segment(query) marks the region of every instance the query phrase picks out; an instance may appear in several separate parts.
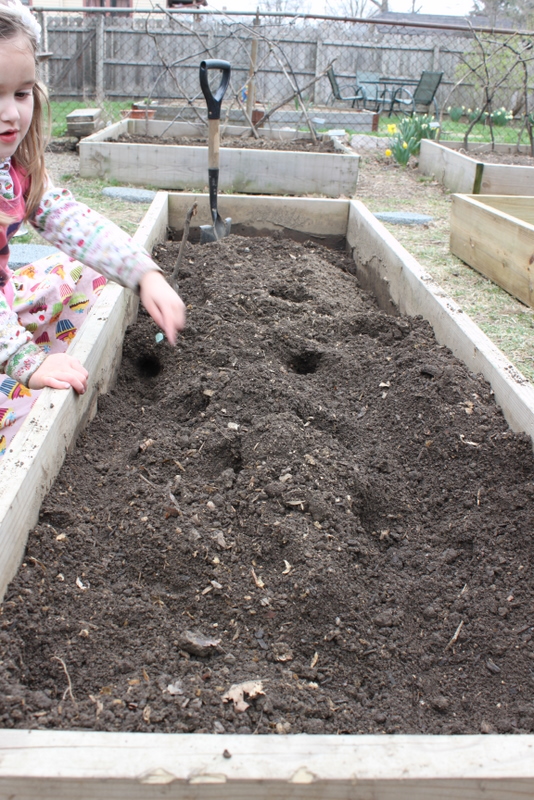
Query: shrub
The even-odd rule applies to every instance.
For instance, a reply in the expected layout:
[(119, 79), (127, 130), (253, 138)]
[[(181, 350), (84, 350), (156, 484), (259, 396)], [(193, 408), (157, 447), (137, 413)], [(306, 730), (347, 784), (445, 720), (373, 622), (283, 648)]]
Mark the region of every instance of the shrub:
[(449, 106), (447, 110), (450, 118), (454, 122), (459, 122), (462, 117), (466, 112), (465, 106), (457, 107), (451, 107)]
[(507, 111), (504, 107), (499, 108), (491, 113), (490, 118), (492, 123), (497, 126), (506, 126), (508, 122), (513, 118), (513, 114), (511, 111)]
[(488, 112), (482, 112), (480, 108), (477, 108), (473, 110), (467, 108), (467, 114), (470, 122), (477, 122), (484, 123), (488, 116)]

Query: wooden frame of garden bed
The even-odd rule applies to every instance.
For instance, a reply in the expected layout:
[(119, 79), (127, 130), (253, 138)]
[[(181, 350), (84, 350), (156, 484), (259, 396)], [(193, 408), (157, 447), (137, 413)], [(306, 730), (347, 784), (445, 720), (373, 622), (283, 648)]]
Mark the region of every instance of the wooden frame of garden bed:
[[(0, 798), (67, 800), (277, 800), (446, 800), (512, 800), (534, 796), (534, 736), (287, 735), (280, 736), (120, 733), (0, 729)], [(234, 231), (247, 232), (285, 231), (297, 238), (345, 240), (354, 256), (360, 282), (374, 292), (382, 308), (423, 315), (432, 325), (438, 338), (474, 371), (486, 375), (512, 428), (534, 434), (534, 390), (458, 306), (450, 300), (376, 218), (359, 201), (236, 196), (221, 198), (221, 214), (232, 217)], [(34, 452), (23, 468), (37, 473), (31, 478), (33, 513), (15, 516), (11, 530), (0, 523), (0, 554), (10, 535), (17, 540), (20, 558), (41, 497), (63, 461), (65, 447), (89, 413), (99, 388), (99, 378), (115, 365), (124, 326), (131, 313), (131, 292), (110, 286), (76, 339), (76, 353), (86, 365), (94, 365), (86, 399), (46, 389), (28, 422), (22, 439), (0, 469), (14, 465), (30, 446)], [(165, 237), (168, 226), (179, 230), (194, 199), (199, 200), (199, 225), (209, 221), (208, 197), (160, 192), (152, 204), (136, 237), (149, 248)], [(22, 505), (28, 502), (24, 487), (11, 486), (11, 496)], [(48, 451), (45, 468), (35, 452), (36, 448)], [(52, 402), (57, 426), (48, 421)], [(5, 580), (5, 562), (0, 570)]]
[(450, 249), (453, 254), (530, 307), (534, 307), (534, 196), (476, 196), (457, 194), (452, 197), (450, 224)]
[[(204, 191), (208, 182), (208, 163), (207, 146), (193, 146), (165, 144), (165, 137), (206, 134), (205, 126), (189, 123), (170, 123), (162, 121), (126, 119), (79, 141), (80, 173), (81, 177), (111, 179), (124, 183), (168, 189)], [(352, 196), (356, 190), (359, 164), (359, 155), (333, 137), (337, 153), (312, 153), (295, 151), (244, 149), (221, 147), (220, 155), (219, 191), (224, 192), (243, 192), (255, 194), (304, 195), (315, 194), (331, 197)], [(124, 143), (115, 140), (124, 133), (162, 137), (162, 144)], [(265, 131), (266, 138), (307, 138), (295, 131)], [(247, 128), (231, 126), (225, 129), (227, 136), (247, 132)]]
[[(421, 143), (418, 165), (419, 171), (425, 175), (432, 176), (452, 192), (467, 194), (502, 195), (529, 195), (533, 194), (534, 176), (534, 167), (487, 163), (457, 150), (461, 143), (440, 143), (424, 139)], [(505, 145), (505, 151), (510, 153), (510, 148)], [(477, 150), (485, 145), (476, 145)], [(497, 144), (495, 149), (500, 150)]]

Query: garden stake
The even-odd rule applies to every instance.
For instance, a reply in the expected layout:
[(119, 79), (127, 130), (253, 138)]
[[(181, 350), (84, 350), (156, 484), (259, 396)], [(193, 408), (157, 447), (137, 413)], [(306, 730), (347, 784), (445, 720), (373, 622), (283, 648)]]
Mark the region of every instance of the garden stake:
[(188, 239), (191, 220), (197, 213), (197, 203), (196, 200), (188, 211), (185, 220), (183, 234), (179, 249), (178, 255), (174, 267), (170, 282), (175, 291), (178, 291), (178, 282), (177, 284), (178, 275), (183, 256), (185, 245)]
[[(208, 113), (208, 164), (210, 208), (213, 221), (213, 225), (206, 225), (200, 226), (200, 243), (214, 242), (229, 235), (231, 226), (231, 218), (222, 219), (218, 213), (217, 204), (219, 169), (220, 136), (219, 132), (221, 103), (230, 79), (231, 66), (229, 62), (221, 60), (209, 59), (201, 62), (199, 74), (201, 88), (207, 103)], [(209, 85), (208, 76), (209, 69), (218, 69), (222, 71), (221, 81), (216, 91), (212, 93)]]

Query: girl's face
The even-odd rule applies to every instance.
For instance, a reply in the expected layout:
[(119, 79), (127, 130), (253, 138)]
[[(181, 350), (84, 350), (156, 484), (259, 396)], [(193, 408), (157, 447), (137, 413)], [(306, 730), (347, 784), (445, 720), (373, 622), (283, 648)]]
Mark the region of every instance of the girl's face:
[(12, 156), (15, 152), (28, 131), (32, 119), (34, 102), (33, 95), (33, 88), (36, 81), (35, 68), (35, 58), (28, 40), (22, 35), (6, 40), (0, 40), (0, 159)]

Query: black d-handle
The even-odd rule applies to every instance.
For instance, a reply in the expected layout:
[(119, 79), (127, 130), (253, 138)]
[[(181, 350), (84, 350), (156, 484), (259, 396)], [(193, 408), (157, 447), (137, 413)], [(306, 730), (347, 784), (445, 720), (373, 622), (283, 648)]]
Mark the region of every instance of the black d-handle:
[[(200, 83), (202, 91), (206, 100), (208, 112), (208, 119), (216, 120), (220, 118), (221, 103), (229, 83), (231, 71), (231, 66), (229, 62), (223, 60), (213, 59), (208, 59), (201, 62), (199, 70)], [(208, 71), (211, 69), (218, 69), (222, 71), (221, 81), (218, 87), (214, 93), (211, 92), (208, 79)]]

